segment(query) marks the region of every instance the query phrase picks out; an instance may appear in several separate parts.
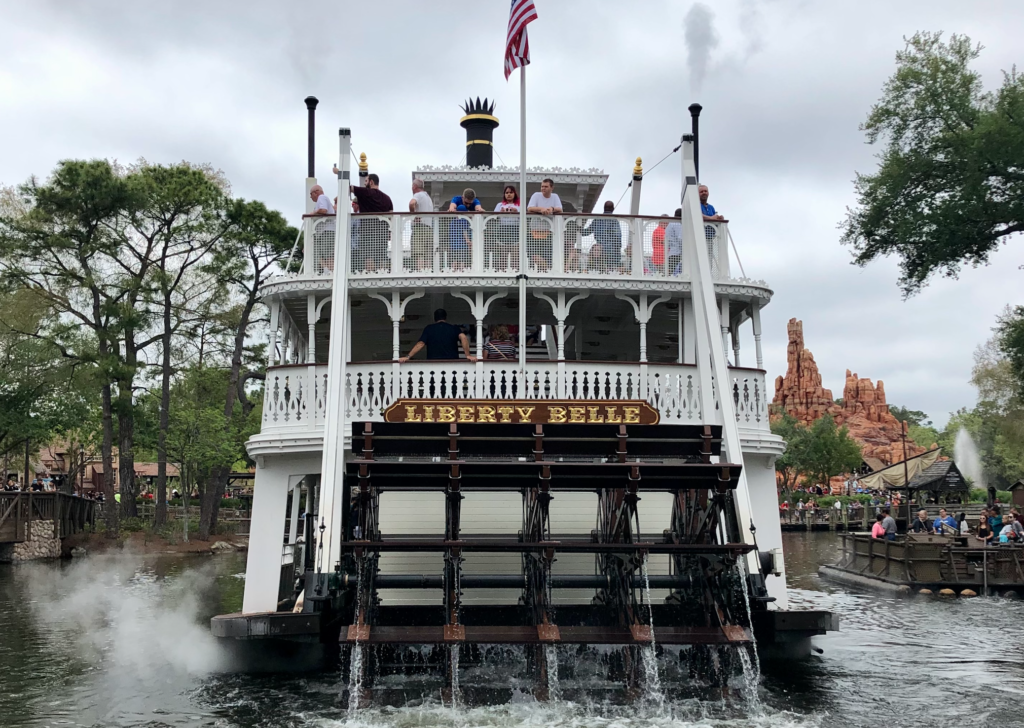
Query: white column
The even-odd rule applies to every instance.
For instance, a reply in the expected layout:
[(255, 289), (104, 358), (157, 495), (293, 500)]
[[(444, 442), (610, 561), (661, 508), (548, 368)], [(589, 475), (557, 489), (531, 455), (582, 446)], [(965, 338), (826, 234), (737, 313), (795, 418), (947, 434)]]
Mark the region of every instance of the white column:
[[(320, 506), (319, 513), (323, 530), (320, 572), (331, 573), (340, 556), (342, 499), (342, 483), (344, 476), (344, 462), (346, 381), (350, 331), (348, 284), (348, 273), (350, 266), (350, 205), (339, 204), (336, 209), (335, 264), (333, 274), (332, 311), (330, 333), (330, 353), (328, 367), (327, 405), (325, 414)], [(338, 191), (339, 203), (346, 202), (350, 183), (351, 132), (342, 128), (339, 132), (339, 158)]]
[(296, 542), (299, 516), (299, 509), (301, 498), (301, 481), (294, 484), (290, 489), (292, 499), (290, 516), (288, 545), (292, 545)]
[(738, 367), (741, 366), (740, 359), (740, 340), (738, 328), (738, 324), (732, 326), (731, 329), (732, 346), (734, 354), (734, 366)]
[(670, 294), (665, 293), (657, 295), (653, 300), (649, 300), (649, 294), (645, 293), (639, 294), (639, 300), (635, 301), (626, 293), (615, 293), (616, 298), (629, 302), (633, 308), (635, 315), (640, 327), (640, 363), (647, 363), (646, 350), (646, 326), (656, 305), (670, 299)]
[[(572, 306), (577, 301), (587, 298), (590, 293), (580, 293), (567, 300), (565, 291), (559, 291), (554, 299), (541, 292), (535, 292), (534, 296), (545, 301), (551, 306), (552, 312), (557, 322), (557, 359), (558, 363), (557, 378), (557, 390), (559, 398), (567, 396), (567, 384), (565, 372), (565, 321), (569, 314)], [(579, 358), (579, 346), (577, 346), (577, 358)]]
[(726, 295), (722, 295), (720, 302), (720, 325), (724, 351), (728, 353), (729, 347), (730, 315), (730, 298)]
[(628, 225), (630, 248), (631, 252), (630, 273), (631, 277), (642, 277), (644, 274), (643, 236), (644, 226), (644, 220), (637, 218), (631, 218)]
[(278, 334), (278, 330), (280, 325), (280, 301), (275, 298), (268, 301), (270, 312), (270, 321), (268, 366), (275, 366), (277, 362), (276, 351)]
[(316, 361), (315, 344), (315, 329), (318, 311), (316, 305), (315, 294), (311, 293), (307, 295), (307, 362), (315, 365)]
[[(277, 607), (281, 568), (281, 542), (285, 516), (288, 487), (288, 471), (279, 466), (275, 468), (262, 466), (258, 458), (254, 482), (254, 495), (251, 512), (250, 533), (242, 611), (247, 614), (261, 612), (275, 612)], [(274, 458), (275, 464), (281, 458)]]
[(677, 299), (677, 363), (684, 364), (684, 312), (686, 299), (681, 297)]
[(635, 216), (639, 215), (639, 208), (641, 196), (641, 192), (643, 173), (641, 157), (637, 157), (635, 166), (633, 170), (631, 190), (630, 211), (630, 215)]
[(683, 363), (692, 365), (696, 363), (696, 352), (695, 319), (693, 302), (693, 298), (687, 298), (683, 300)]
[(755, 343), (756, 365), (758, 369), (764, 369), (763, 362), (761, 338), (760, 304), (755, 301), (752, 305), (751, 312)]

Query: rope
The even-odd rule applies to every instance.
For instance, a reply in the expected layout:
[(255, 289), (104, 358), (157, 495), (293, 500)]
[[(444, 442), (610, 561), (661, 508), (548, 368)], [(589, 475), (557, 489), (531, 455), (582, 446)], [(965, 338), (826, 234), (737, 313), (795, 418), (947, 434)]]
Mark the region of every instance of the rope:
[(733, 251), (740, 268), (742, 276), (746, 279), (746, 275), (736, 247), (731, 232), (731, 230), (727, 230), (730, 244), (731, 244)]
[[(678, 145), (667, 154), (652, 167), (641, 175), (641, 179), (645, 178), (647, 175), (655, 169), (671, 155), (679, 151), (682, 144)], [(615, 205), (616, 210), (619, 206), (627, 191), (628, 192), (632, 185), (632, 180), (630, 180), (622, 194)]]

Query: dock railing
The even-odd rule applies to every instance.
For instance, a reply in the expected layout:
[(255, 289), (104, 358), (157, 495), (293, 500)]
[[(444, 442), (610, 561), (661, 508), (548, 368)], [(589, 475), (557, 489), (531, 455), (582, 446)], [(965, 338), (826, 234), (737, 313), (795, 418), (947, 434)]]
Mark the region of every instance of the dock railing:
[(14, 543), (32, 540), (32, 524), (36, 521), (53, 521), (54, 538), (65, 537), (82, 531), (87, 524), (92, 525), (95, 521), (96, 502), (79, 496), (58, 492), (6, 491), (0, 493), (0, 543)]

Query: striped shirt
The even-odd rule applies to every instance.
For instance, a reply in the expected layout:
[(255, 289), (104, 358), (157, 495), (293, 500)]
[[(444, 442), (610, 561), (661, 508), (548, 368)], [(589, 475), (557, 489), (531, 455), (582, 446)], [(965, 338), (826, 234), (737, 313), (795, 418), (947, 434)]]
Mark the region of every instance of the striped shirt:
[(489, 358), (502, 359), (503, 356), (508, 359), (515, 359), (516, 355), (516, 346), (510, 341), (491, 340), (484, 348)]

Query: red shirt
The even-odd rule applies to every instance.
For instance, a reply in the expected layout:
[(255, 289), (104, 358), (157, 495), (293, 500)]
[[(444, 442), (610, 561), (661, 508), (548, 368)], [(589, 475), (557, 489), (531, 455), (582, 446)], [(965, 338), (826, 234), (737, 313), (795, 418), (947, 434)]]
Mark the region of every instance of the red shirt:
[(652, 263), (656, 266), (660, 266), (664, 264), (664, 246), (665, 228), (659, 225), (652, 233)]

